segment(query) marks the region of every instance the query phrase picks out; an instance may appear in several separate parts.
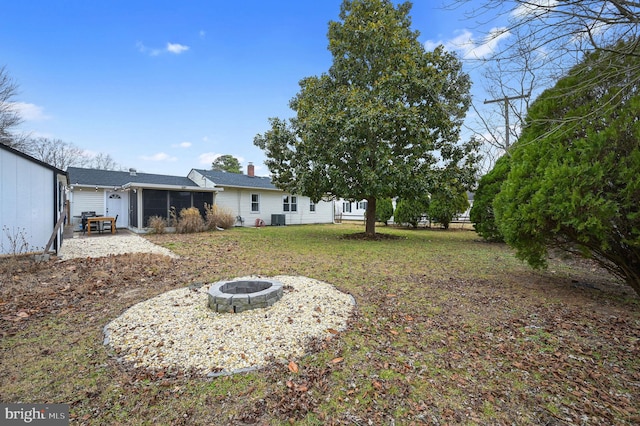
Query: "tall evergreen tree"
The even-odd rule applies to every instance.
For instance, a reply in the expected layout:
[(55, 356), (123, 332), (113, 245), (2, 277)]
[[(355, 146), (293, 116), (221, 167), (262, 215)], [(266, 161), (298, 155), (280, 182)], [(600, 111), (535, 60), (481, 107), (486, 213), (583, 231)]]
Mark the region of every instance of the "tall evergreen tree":
[[(629, 49), (628, 42), (610, 49), (590, 54), (553, 88), (546, 91), (535, 101), (528, 115), (528, 122), (512, 153), (511, 170), (494, 202), (497, 222), (506, 242), (517, 249), (517, 255), (535, 267), (545, 267), (548, 248), (554, 248), (579, 253), (592, 259), (623, 279), (640, 295), (640, 119), (640, 55), (618, 55), (617, 51)], [(637, 43), (630, 42), (639, 54)], [(616, 68), (615, 75), (605, 71)]]

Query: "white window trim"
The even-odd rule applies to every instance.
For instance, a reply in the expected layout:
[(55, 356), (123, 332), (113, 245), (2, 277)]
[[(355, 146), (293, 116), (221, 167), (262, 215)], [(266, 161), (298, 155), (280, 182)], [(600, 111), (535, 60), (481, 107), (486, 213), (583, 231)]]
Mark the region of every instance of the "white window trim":
[[(260, 213), (260, 204), (261, 198), (259, 193), (251, 193), (250, 198), (250, 212), (255, 214)], [(256, 210), (253, 209), (253, 204), (254, 204), (253, 200), (253, 196), (256, 195), (257, 197), (257, 205), (258, 209)]]
[[(282, 198), (282, 204), (283, 212), (286, 213), (298, 213), (298, 200), (297, 196), (288, 195), (284, 195)], [(295, 206), (295, 210), (292, 210), (292, 206)], [(287, 206), (286, 210), (285, 206)]]

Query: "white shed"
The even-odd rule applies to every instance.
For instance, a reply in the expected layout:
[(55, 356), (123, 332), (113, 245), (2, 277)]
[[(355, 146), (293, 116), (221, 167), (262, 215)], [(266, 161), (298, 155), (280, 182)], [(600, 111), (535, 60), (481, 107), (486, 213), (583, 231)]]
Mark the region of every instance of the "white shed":
[[(56, 224), (61, 216), (65, 214), (65, 189), (68, 181), (67, 174), (63, 171), (3, 144), (0, 144), (0, 255), (43, 251), (53, 234)], [(62, 244), (64, 227), (60, 226), (55, 235), (51, 248), (57, 253)]]

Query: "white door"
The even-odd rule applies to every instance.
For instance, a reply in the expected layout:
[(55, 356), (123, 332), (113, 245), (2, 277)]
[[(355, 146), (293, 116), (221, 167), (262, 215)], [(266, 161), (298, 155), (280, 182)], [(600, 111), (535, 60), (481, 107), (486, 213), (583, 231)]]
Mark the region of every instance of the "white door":
[(118, 216), (117, 223), (117, 227), (119, 228), (128, 226), (128, 218), (126, 202), (127, 202), (126, 198), (123, 193), (108, 191), (106, 193), (106, 216), (113, 217)]

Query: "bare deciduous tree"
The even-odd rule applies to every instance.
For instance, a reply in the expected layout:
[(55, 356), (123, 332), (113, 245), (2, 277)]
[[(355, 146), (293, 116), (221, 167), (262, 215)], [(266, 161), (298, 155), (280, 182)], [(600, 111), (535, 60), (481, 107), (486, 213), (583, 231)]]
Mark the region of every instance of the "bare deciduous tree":
[(82, 149), (71, 143), (65, 142), (59, 139), (39, 138), (32, 138), (25, 134), (13, 132), (14, 128), (21, 124), (23, 120), (14, 100), (18, 90), (18, 86), (8, 73), (3, 65), (0, 69), (0, 142), (62, 170), (70, 166), (79, 166), (109, 170), (116, 170), (120, 167), (109, 154), (99, 153), (95, 155), (88, 154)]
[[(517, 139), (529, 104), (543, 89), (549, 87), (569, 69), (581, 60), (585, 52), (596, 50), (608, 51), (618, 55), (640, 56), (640, 1), (632, 0), (487, 0), (480, 6), (467, 13), (467, 18), (476, 22), (478, 27), (495, 25), (487, 34), (486, 42), (496, 41), (498, 48), (490, 58), (478, 60), (477, 66), (485, 69), (483, 86), (490, 95), (497, 99), (532, 93), (531, 97), (509, 104), (509, 132), (512, 140)], [(492, 167), (491, 158), (496, 158), (505, 152), (505, 113), (504, 104), (493, 104), (494, 108), (479, 107), (481, 100), (476, 100), (474, 107), (477, 117), (469, 126), (476, 136), (485, 141), (485, 156)], [(619, 76), (621, 81), (628, 81), (628, 73), (636, 70), (603, 67), (610, 76)], [(461, 8), (471, 4), (470, 0), (451, 0), (448, 7)], [(580, 91), (587, 87), (596, 87), (597, 81), (587, 79), (574, 89)], [(602, 104), (600, 109), (616, 108), (615, 104)], [(506, 26), (499, 27), (497, 22), (506, 22)]]
[(17, 94), (18, 87), (14, 80), (9, 75), (4, 65), (0, 69), (0, 143), (13, 146), (18, 138), (11, 130), (21, 123), (22, 119), (12, 100), (14, 99)]
[[(556, 69), (547, 55), (532, 48), (523, 42), (517, 46), (519, 53), (509, 60), (497, 59), (482, 62), (482, 85), (487, 97), (483, 99), (474, 99), (472, 106), (474, 113), (466, 126), (476, 138), (482, 141), (483, 161), (482, 169), (486, 172), (492, 168), (498, 158), (508, 151), (510, 142), (516, 141), (519, 137), (529, 105), (538, 93), (554, 81)], [(514, 37), (518, 38), (519, 34), (515, 32)]]
[(87, 162), (83, 164), (85, 167), (89, 167), (94, 169), (109, 170), (117, 170), (121, 168), (119, 164), (108, 154), (100, 153), (90, 158), (89, 158)]
[(93, 155), (89, 154), (84, 150), (71, 143), (56, 139), (44, 138), (37, 138), (27, 139), (22, 143), (21, 150), (26, 153), (46, 163), (63, 170), (70, 166), (109, 170), (116, 170), (120, 168), (119, 164), (108, 154), (100, 153)]
[(51, 139), (42, 137), (40, 138), (30, 139), (25, 143), (24, 152), (44, 162), (65, 171), (68, 166), (78, 166), (83, 164), (87, 159), (83, 150), (72, 144), (58, 139)]
[[(499, 18), (507, 18), (507, 26), (499, 29), (492, 29), (490, 37), (500, 37), (507, 33), (519, 33), (518, 37), (507, 43), (498, 51), (496, 56), (506, 60), (515, 58), (521, 53), (517, 47), (523, 43), (531, 49), (543, 51), (557, 62), (567, 60), (567, 53), (573, 53), (573, 59), (581, 59), (584, 52), (592, 50), (607, 50), (623, 55), (640, 56), (638, 49), (640, 41), (640, 2), (635, 0), (485, 0), (482, 6), (467, 13), (467, 17), (479, 23), (489, 23)], [(458, 7), (468, 5), (471, 0), (451, 0), (450, 7)], [(625, 45), (618, 44), (620, 40), (633, 41)], [(576, 63), (564, 64), (571, 66)]]

